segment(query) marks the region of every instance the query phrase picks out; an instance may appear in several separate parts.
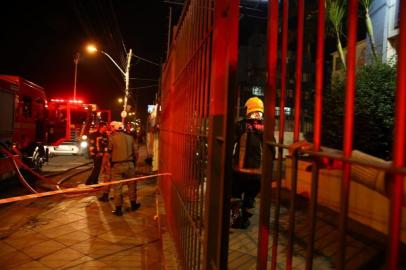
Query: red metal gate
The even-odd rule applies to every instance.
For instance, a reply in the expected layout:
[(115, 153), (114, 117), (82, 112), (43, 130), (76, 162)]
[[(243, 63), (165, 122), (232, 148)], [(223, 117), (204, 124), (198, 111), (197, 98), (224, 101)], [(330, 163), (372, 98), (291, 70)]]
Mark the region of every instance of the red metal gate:
[(186, 1), (180, 18), (174, 29), (174, 33), (167, 61), (163, 68), (161, 103), (159, 145), (160, 157), (159, 170), (172, 172), (172, 177), (167, 179), (161, 179), (160, 184), (169, 218), (169, 224), (175, 240), (178, 253), (184, 269), (200, 269), (203, 262), (202, 258), (203, 250), (205, 211), (204, 204), (206, 199), (205, 190), (207, 183), (208, 135), (209, 123), (209, 102), (210, 94), (209, 89), (211, 68), (213, 17), (214, 3), (210, 0), (202, 1)]
[[(160, 123), (160, 171), (173, 173), (170, 179), (160, 179), (160, 185), (169, 217), (170, 225), (184, 269), (227, 269), (229, 230), (229, 215), (231, 187), (232, 132), (237, 101), (236, 80), (238, 44), (239, 1), (227, 0), (186, 1), (181, 17), (177, 25), (168, 58), (163, 70)], [(354, 102), (358, 0), (348, 0), (348, 44), (346, 82), (343, 155), (327, 154), (321, 151), (325, 30), (325, 0), (318, 0), (317, 49), (315, 72), (315, 84), (313, 137), (311, 150), (298, 149), (293, 153), (289, 208), (288, 239), (286, 254), (286, 269), (292, 269), (292, 261), (297, 187), (298, 183), (298, 151), (309, 154), (313, 159), (308, 218), (310, 222), (307, 244), (306, 269), (313, 269), (313, 263), (320, 169), (318, 160), (322, 157), (343, 161), (339, 208), (337, 269), (345, 269), (346, 241), (352, 165), (361, 165), (386, 171), (391, 175), (390, 210), (387, 265), (388, 269), (397, 269), (398, 265), (401, 230), (401, 215), (406, 152), (406, 80), (405, 76), (406, 60), (404, 49), (406, 44), (406, 5), (400, 5), (400, 29), (393, 157), (392, 165), (388, 166), (352, 158), (354, 121)], [(279, 235), (280, 193), (282, 182), (282, 150), (288, 148), (284, 143), (284, 114), (280, 113), (278, 143), (272, 143), (275, 126), (275, 112), (277, 83), (280, 83), (280, 112), (284, 112), (284, 104), (286, 89), (286, 61), (282, 61), (278, 72), (278, 51), (284, 60), (287, 54), (288, 12), (288, 0), (280, 1), (269, 1), (268, 7), (267, 68), (267, 87), (265, 93), (265, 119), (263, 167), (261, 184), (257, 256), (257, 269), (267, 269), (270, 256), (272, 269), (277, 269), (278, 239)], [(294, 141), (298, 142), (300, 129), (304, 10), (304, 0), (299, 0), (297, 9), (289, 12), (297, 12), (297, 38)], [(271, 229), (270, 222), (271, 204), (275, 204), (274, 221)], [(274, 160), (271, 149), (275, 145), (278, 149), (278, 160)], [(279, 21), (282, 25), (281, 45), (278, 50)], [(272, 234), (272, 250), (268, 251), (269, 234)], [(281, 4), (282, 16), (278, 16)], [(277, 172), (273, 180), (274, 166)]]

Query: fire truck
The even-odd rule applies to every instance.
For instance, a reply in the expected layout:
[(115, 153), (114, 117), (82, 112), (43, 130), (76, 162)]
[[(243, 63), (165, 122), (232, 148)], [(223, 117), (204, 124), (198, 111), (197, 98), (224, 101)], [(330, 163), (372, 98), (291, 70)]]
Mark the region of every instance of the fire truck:
[[(46, 97), (44, 88), (19, 76), (0, 75), (0, 114), (1, 118), (0, 125), (0, 146), (4, 149), (9, 149), (16, 148), (20, 150), (23, 158), (29, 161), (35, 167), (41, 166), (45, 159), (45, 152), (42, 144), (45, 140), (46, 130)], [(11, 169), (10, 159), (4, 153), (0, 155), (0, 180), (8, 177), (13, 173)]]
[(19, 76), (0, 75), (0, 150), (5, 150), (0, 153), (0, 180), (7, 178), (13, 175), (14, 171), (11, 158), (4, 153), (6, 151), (11, 152), (20, 156), (26, 164), (36, 169), (40, 169), (43, 164), (47, 161), (50, 147), (54, 150), (60, 148), (59, 146), (65, 141), (70, 141), (80, 145), (81, 141), (83, 142), (82, 146), (86, 149), (86, 138), (92, 126), (96, 125), (101, 121), (110, 122), (111, 114), (109, 110), (99, 110), (95, 104), (86, 104), (80, 100), (63, 99), (59, 98), (47, 100), (45, 93), (44, 88)]
[(80, 100), (55, 98), (50, 100), (48, 103), (47, 126), (47, 140), (48, 144), (46, 147), (49, 151), (51, 156), (58, 154), (87, 154), (87, 136), (92, 128), (98, 125), (99, 122), (111, 122), (111, 114), (110, 110), (99, 110), (96, 104), (87, 104)]

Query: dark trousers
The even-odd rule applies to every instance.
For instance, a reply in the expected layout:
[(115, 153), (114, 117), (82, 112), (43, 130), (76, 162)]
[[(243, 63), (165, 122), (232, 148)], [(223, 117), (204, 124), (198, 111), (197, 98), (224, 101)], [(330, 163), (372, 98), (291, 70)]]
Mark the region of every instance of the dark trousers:
[(98, 183), (98, 179), (100, 172), (102, 164), (103, 157), (101, 156), (93, 156), (93, 169), (90, 175), (86, 181), (86, 185), (96, 184)]
[(240, 198), (243, 199), (243, 203), (244, 205), (248, 204), (252, 204), (252, 202), (258, 194), (260, 190), (260, 175), (258, 175), (239, 173), (234, 171), (233, 173), (232, 192), (232, 197), (236, 198)]

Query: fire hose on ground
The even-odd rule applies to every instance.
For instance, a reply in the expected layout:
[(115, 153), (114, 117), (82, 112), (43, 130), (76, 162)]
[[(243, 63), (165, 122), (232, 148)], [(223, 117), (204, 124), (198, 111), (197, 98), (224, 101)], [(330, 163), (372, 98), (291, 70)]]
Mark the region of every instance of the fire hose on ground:
[(3, 204), (31, 199), (51, 196), (55, 195), (72, 194), (82, 194), (89, 193), (98, 192), (107, 187), (116, 185), (120, 184), (124, 184), (132, 182), (138, 182), (145, 181), (149, 179), (161, 176), (171, 176), (171, 173), (160, 173), (156, 174), (137, 177), (103, 183), (82, 186), (73, 188), (69, 188), (58, 190), (44, 192), (32, 194), (13, 197), (10, 198), (0, 199), (0, 205)]

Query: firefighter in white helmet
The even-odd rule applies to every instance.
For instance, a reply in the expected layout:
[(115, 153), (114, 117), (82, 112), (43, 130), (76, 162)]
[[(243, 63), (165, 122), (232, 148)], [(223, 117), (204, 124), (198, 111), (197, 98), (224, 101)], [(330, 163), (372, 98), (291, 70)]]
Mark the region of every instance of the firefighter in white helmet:
[(241, 210), (241, 214), (236, 216), (236, 218), (232, 220), (231, 227), (246, 229), (249, 225), (249, 219), (252, 215), (248, 210), (255, 207), (255, 198), (260, 190), (261, 166), (263, 142), (263, 131), (264, 127), (263, 122), (264, 105), (261, 99), (257, 97), (250, 97), (245, 104), (245, 118), (237, 123), (236, 127), (234, 148), (233, 155), (233, 170), (232, 197), (237, 198), (242, 200)]
[[(123, 124), (120, 122), (112, 121), (110, 125), (112, 130), (109, 140), (109, 148), (111, 152), (111, 175), (112, 181), (135, 177), (135, 167), (138, 151), (136, 143), (132, 136), (125, 133)], [(123, 213), (122, 211), (123, 201), (123, 184), (114, 185), (114, 199), (115, 209), (112, 213), (120, 217)], [(128, 194), (130, 202), (130, 210), (135, 211), (140, 207), (140, 203), (137, 203), (136, 182), (130, 182), (128, 185)]]

